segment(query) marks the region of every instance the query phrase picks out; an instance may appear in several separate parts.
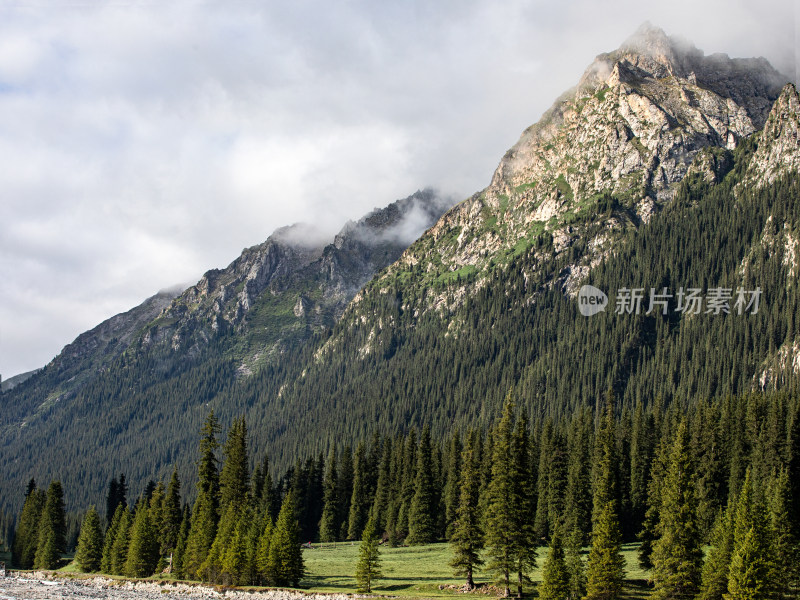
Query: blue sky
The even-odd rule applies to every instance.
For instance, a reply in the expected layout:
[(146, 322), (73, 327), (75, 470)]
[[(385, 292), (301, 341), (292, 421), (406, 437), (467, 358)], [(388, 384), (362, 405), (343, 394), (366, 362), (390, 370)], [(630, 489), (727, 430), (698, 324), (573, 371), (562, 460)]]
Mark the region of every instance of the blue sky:
[(135, 305), (162, 288), (195, 282), (207, 269), (226, 266), (245, 247), (262, 242), (278, 226), (306, 220), (333, 231), (345, 222), (429, 185), (461, 199), (486, 186), (501, 156), (563, 91), (575, 84), (595, 54), (615, 48), (646, 19), (708, 52), (725, 52), (734, 56), (763, 56), (795, 78), (797, 21), (793, 1), (573, 1), (555, 2), (487, 0), (373, 2), (287, 1), (0, 1), (0, 374), (6, 377), (46, 364), (66, 343), (106, 318)]

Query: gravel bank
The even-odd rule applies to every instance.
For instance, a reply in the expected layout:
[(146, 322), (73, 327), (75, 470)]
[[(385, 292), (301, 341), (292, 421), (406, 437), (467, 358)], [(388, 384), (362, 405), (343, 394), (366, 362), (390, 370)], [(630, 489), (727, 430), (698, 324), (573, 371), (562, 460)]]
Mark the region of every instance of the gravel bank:
[(0, 579), (0, 600), (92, 600), (100, 598), (108, 598), (114, 600), (155, 600), (201, 598), (222, 598), (229, 600), (352, 600), (354, 596), (339, 594), (306, 594), (285, 590), (271, 590), (256, 592), (248, 592), (236, 590), (218, 590), (207, 586), (171, 583), (119, 581), (100, 576), (83, 579), (67, 579), (54, 577), (49, 573), (37, 573), (14, 574)]

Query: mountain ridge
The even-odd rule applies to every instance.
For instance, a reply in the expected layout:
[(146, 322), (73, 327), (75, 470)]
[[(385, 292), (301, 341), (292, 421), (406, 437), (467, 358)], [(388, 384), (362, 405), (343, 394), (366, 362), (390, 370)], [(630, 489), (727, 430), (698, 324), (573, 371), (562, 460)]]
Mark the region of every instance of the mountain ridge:
[[(759, 269), (787, 285), (773, 300), (791, 312), (796, 275), (798, 219), (783, 194), (796, 183), (796, 88), (773, 86), (774, 68), (758, 75), (762, 62), (703, 55), (658, 31), (645, 31), (646, 54), (634, 53), (631, 43), (594, 61), (574, 89), (566, 94), (505, 154), (487, 187), (434, 219), (430, 228), (406, 248), (391, 232), (398, 215), (378, 211), (347, 227), (326, 246), (288, 247), (294, 229), (281, 230), (275, 239), (247, 250), (226, 269), (212, 270), (163, 310), (135, 345), (70, 404), (46, 404), (46, 416), (25, 429), (6, 415), (0, 461), (8, 481), (23, 482), (30, 474), (14, 460), (51, 435), (60, 419), (68, 421), (75, 437), (132, 477), (163, 476), (173, 462), (185, 476), (194, 464), (186, 445), (211, 407), (224, 424), (245, 413), (256, 453), (269, 452), (273, 464), (283, 469), (305, 454), (327, 451), (332, 443), (366, 438), (379, 427), (389, 432), (426, 422), (440, 434), (455, 423), (490, 422), (498, 401), (513, 387), (533, 417), (569, 409), (613, 387), (623, 403), (647, 401), (649, 390), (673, 381), (657, 358), (659, 345), (672, 348), (686, 374), (674, 396), (684, 401), (690, 388), (713, 392), (756, 387), (761, 374), (776, 385), (795, 374), (780, 365), (794, 365), (796, 332), (790, 326), (768, 320), (737, 323), (719, 321), (705, 327), (693, 318), (611, 320), (611, 314), (589, 322), (576, 315), (573, 296), (583, 281), (621, 283), (625, 272), (650, 273), (637, 254), (648, 257), (659, 278), (652, 286), (675, 283), (663, 257), (645, 242), (652, 237), (672, 249), (686, 277), (705, 267), (708, 285), (763, 285)], [(683, 353), (685, 343), (711, 334), (749, 342), (752, 351), (733, 367), (712, 348), (695, 367)], [(80, 464), (90, 460), (89, 449), (59, 441), (60, 452)], [(727, 97), (700, 84), (708, 79), (700, 66), (727, 65), (711, 83)], [(722, 247), (727, 247), (724, 266), (702, 261)], [(700, 243), (695, 267), (685, 246)], [(109, 474), (89, 473), (92, 490)], [(752, 71), (738, 91), (726, 85)], [(145, 440), (158, 440), (162, 448), (144, 448)], [(91, 420), (103, 418), (101, 432), (90, 427)], [(741, 183), (751, 176), (764, 187)], [(591, 350), (580, 355), (575, 339)], [(389, 261), (385, 249), (396, 251), (396, 260)], [(24, 398), (24, 384), (12, 398)], [(65, 416), (70, 405), (78, 414)]]

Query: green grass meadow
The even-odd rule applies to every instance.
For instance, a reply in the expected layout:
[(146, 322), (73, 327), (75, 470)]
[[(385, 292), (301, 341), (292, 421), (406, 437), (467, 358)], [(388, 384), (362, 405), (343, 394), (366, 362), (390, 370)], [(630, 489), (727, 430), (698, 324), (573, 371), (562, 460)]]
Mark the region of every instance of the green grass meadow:
[[(449, 597), (464, 594), (446, 586), (461, 586), (465, 581), (461, 578), (455, 577), (449, 564), (452, 554), (448, 543), (403, 547), (381, 547), (382, 577), (373, 585), (373, 594), (380, 595), (425, 598)], [(320, 592), (353, 593), (356, 588), (354, 573), (358, 556), (359, 544), (346, 542), (334, 544), (315, 544), (313, 549), (304, 549), (304, 557), (307, 574), (302, 583), (307, 591)], [(623, 554), (627, 562), (626, 575), (626, 599), (647, 598), (651, 589), (645, 584), (649, 573), (640, 569), (637, 562), (638, 543), (623, 546)], [(533, 582), (541, 582), (541, 569), (547, 555), (547, 548), (539, 548), (538, 568), (532, 575)], [(493, 583), (487, 573), (478, 570), (475, 577), (476, 584)], [(533, 595), (536, 586), (527, 586), (526, 593)]]

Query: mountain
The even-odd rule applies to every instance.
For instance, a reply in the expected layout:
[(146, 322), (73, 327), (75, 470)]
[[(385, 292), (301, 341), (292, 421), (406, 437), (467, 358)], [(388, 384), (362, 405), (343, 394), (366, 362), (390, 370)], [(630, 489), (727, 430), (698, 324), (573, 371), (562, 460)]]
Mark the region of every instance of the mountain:
[[(560, 417), (613, 391), (622, 411), (641, 403), (691, 403), (695, 399), (796, 384), (800, 377), (797, 276), (799, 222), (798, 93), (764, 60), (707, 55), (647, 24), (617, 50), (598, 56), (580, 79), (503, 157), (487, 188), (447, 210), (430, 195), (416, 196), (347, 226), (331, 245), (307, 241), (316, 236), (297, 226), (276, 232), (266, 243), (247, 250), (225, 270), (210, 271), (147, 323), (110, 365), (67, 390), (46, 383), (53, 366), (1, 397), (7, 413), (0, 417), (0, 486), (21, 490), (29, 477), (63, 477), (76, 505), (94, 503), (112, 475), (122, 471), (136, 484), (167, 475), (175, 463), (191, 495), (196, 435), (211, 407), (224, 426), (244, 414), (256, 456), (268, 452), (274, 468), (284, 469), (311, 453), (326, 452), (331, 446), (426, 424), (439, 436), (454, 427), (490, 423), (510, 388), (534, 420)], [(713, 290), (729, 290), (728, 312), (687, 312), (683, 303), (687, 289), (700, 289), (705, 300)], [(577, 292), (590, 283), (609, 297), (607, 310), (590, 318), (579, 313)], [(633, 288), (643, 290), (642, 311), (617, 314), (618, 300)], [(740, 290), (749, 298), (760, 289), (761, 311), (737, 313), (734, 295)], [(666, 313), (648, 311), (651, 288), (664, 298)]]
[[(51, 444), (50, 440), (66, 428), (64, 419), (70, 420), (73, 435), (93, 440), (101, 430), (102, 445), (114, 448), (108, 459), (130, 473), (138, 472), (125, 466), (125, 441), (114, 436), (140, 417), (145, 421), (156, 414), (151, 404), (131, 404), (139, 400), (132, 388), (163, 384), (162, 393), (151, 399), (171, 418), (181, 399), (171, 387), (177, 379), (189, 383), (182, 391), (213, 397), (219, 388), (282, 360), (284, 354), (296, 352), (315, 334), (332, 328), (350, 300), (372, 276), (398, 258), (404, 249), (440, 216), (452, 203), (431, 190), (422, 190), (345, 225), (332, 240), (309, 225), (299, 224), (278, 229), (264, 243), (247, 249), (226, 268), (208, 271), (197, 284), (183, 291), (162, 291), (131, 311), (115, 316), (78, 337), (44, 368), (0, 397), (0, 436), (3, 440), (0, 462), (6, 476), (12, 473), (25, 480), (31, 464), (40, 459), (38, 448), (51, 445), (54, 457), (68, 444), (74, 443), (74, 437)], [(189, 463), (188, 449), (175, 450)], [(87, 461), (92, 449), (73, 448), (71, 452), (87, 452)], [(184, 430), (188, 440), (193, 434), (193, 427)], [(173, 444), (177, 449), (184, 440), (176, 437)], [(169, 398), (166, 405), (161, 404), (162, 395)]]
[(25, 381), (38, 372), (38, 368), (36, 370), (25, 372), (11, 377), (3, 381), (2, 382), (2, 391), (6, 391), (11, 389), (17, 385)]

